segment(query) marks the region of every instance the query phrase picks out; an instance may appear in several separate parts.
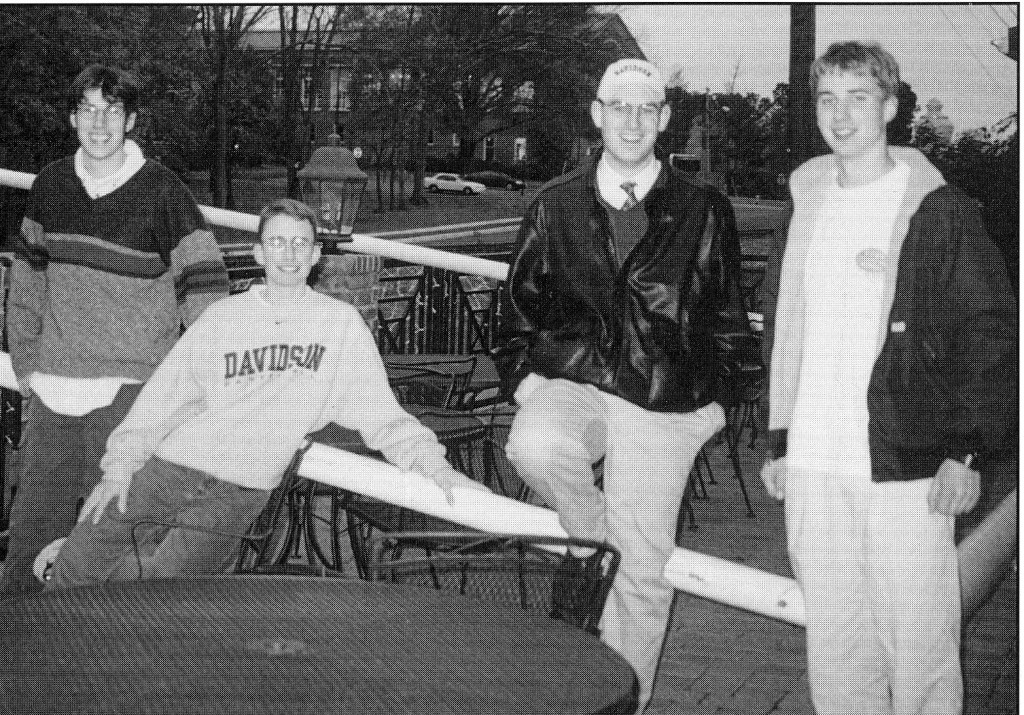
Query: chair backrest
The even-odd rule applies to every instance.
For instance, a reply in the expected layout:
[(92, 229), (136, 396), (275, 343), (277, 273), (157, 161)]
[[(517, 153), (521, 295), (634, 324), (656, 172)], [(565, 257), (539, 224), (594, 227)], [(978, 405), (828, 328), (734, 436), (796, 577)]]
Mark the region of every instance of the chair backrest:
[(457, 409), (464, 408), (467, 404), (470, 384), (476, 365), (476, 356), (467, 356), (435, 361), (405, 365), (399, 364), (386, 364), (390, 384), (400, 404), (415, 404), (435, 407)]
[(571, 544), (596, 550), (601, 554), (597, 571), (580, 576), (584, 579), (572, 592), (572, 602), (563, 619), (584, 630), (595, 633), (621, 557), (615, 547), (597, 542), (536, 536), (500, 535), (459, 532), (391, 532), (371, 539), (369, 579), (386, 581), (442, 590), (511, 607), (550, 615), (553, 609), (552, 587), (566, 548)]

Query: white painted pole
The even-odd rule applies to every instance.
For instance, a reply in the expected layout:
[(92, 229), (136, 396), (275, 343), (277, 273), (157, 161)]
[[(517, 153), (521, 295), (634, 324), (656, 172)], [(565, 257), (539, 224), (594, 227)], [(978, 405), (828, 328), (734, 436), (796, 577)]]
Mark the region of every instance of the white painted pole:
[[(477, 490), (453, 489), (453, 504), (449, 504), (440, 488), (426, 478), (379, 461), (315, 443), (306, 454), (300, 467), (300, 475), (311, 479), (488, 532), (566, 538), (555, 511)], [(804, 625), (805, 618), (802, 594), (795, 581), (726, 560), (677, 548), (665, 569), (665, 577), (678, 589), (736, 607), (766, 615), (798, 625)]]
[[(502, 281), (507, 279), (508, 265), (502, 262), (448, 252), (422, 246), (404, 243), (400, 240), (390, 240), (353, 233), (351, 243), (340, 244), (341, 250), (372, 255), (450, 270), (460, 273), (484, 276)], [(250, 214), (201, 205), (200, 209), (209, 224), (255, 233), (258, 228), (258, 217)], [(30, 188), (35, 177), (31, 174), (0, 169), (0, 184), (26, 190)]]
[(6, 352), (0, 352), (0, 387), (20, 392), (20, 387), (18, 384), (12, 365), (10, 354)]
[(960, 567), (962, 609), (963, 621), (967, 621), (988, 599), (1001, 583), (1016, 553), (1018, 544), (1018, 494), (1015, 488), (1000, 503), (995, 509), (962, 540), (958, 547)]
[(0, 184), (15, 188), (27, 190), (31, 188), (35, 175), (28, 173), (20, 172), (4, 169), (0, 169)]

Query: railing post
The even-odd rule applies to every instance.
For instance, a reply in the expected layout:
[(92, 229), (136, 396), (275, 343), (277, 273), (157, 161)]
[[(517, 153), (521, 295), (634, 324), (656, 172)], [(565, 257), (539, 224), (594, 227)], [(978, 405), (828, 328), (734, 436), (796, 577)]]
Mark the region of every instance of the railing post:
[(381, 262), (379, 257), (355, 254), (334, 254), (321, 257), (320, 272), (315, 286), (315, 290), (354, 305), (372, 331), (376, 332), (378, 320), (378, 303), (380, 296), (379, 271)]

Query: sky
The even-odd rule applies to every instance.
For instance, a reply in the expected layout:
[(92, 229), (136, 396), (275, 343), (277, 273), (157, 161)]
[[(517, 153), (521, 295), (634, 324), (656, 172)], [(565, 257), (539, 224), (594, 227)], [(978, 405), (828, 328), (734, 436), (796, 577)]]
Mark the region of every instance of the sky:
[[(957, 131), (990, 126), (1018, 110), (1018, 64), (1001, 53), (990, 42), (1004, 40), (1009, 25), (1017, 25), (1017, 4), (899, 4), (818, 4), (816, 12), (816, 55), (821, 55), (831, 42), (853, 39), (878, 42), (895, 56), (901, 67), (901, 78), (913, 88), (922, 107), (933, 98), (938, 98)], [(618, 12), (648, 58), (668, 76), (678, 70), (690, 91), (723, 92), (735, 73), (735, 91), (769, 96), (778, 82), (788, 82), (789, 30), (789, 5), (710, 4), (615, 5), (606, 7)]]

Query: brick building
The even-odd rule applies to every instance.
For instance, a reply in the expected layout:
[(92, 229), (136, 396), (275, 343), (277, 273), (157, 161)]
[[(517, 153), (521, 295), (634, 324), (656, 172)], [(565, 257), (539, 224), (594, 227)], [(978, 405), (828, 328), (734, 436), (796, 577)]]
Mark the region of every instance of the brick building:
[[(361, 125), (354, 105), (353, 76), (361, 39), (357, 30), (335, 33), (330, 43), (310, 41), (300, 44), (301, 63), (299, 101), (307, 120), (300, 122), (303, 142), (310, 149), (326, 143), (329, 135), (336, 132), (344, 146), (359, 146), (370, 161), (377, 155), (378, 141), (375, 137), (375, 127)], [(517, 89), (516, 97), (523, 100), (510, 111), (525, 115), (509, 128), (506, 120), (487, 116), (473, 132), (477, 140), (472, 159), (509, 166), (531, 161), (538, 150), (537, 127), (529, 118), (533, 96), (533, 82), (526, 82)], [(622, 57), (646, 58), (635, 39), (616, 13), (592, 13), (590, 30), (603, 39), (604, 49), (595, 51), (592, 81), (594, 88), (606, 63)], [(424, 116), (416, 154), (428, 162), (457, 157), (460, 152), (460, 135), (438, 117)], [(278, 72), (274, 88), (275, 100), (280, 101), (283, 95), (281, 31), (272, 29), (251, 30), (245, 37), (245, 46), (268, 58)], [(584, 124), (585, 143), (593, 142), (588, 126)], [(314, 91), (314, 82), (320, 83), (319, 91)]]

